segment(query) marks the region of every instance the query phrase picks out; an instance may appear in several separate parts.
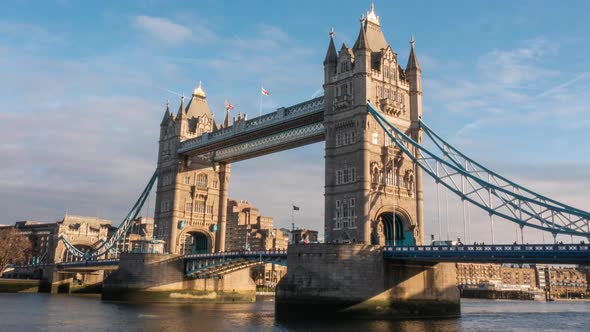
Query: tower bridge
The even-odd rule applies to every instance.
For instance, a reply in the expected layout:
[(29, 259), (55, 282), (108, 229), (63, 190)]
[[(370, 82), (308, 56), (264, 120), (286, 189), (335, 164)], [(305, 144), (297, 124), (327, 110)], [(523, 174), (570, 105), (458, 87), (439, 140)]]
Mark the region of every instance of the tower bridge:
[[(272, 261), (286, 263), (289, 271), (277, 287), (277, 314), (319, 309), (355, 315), (386, 318), (404, 316), (452, 316), (460, 313), (453, 262), (590, 262), (588, 245), (548, 245), (424, 246), (423, 174), (434, 178), (438, 190), (443, 188), (461, 198), (464, 212), (468, 204), (486, 211), (493, 237), (495, 220), (517, 224), (522, 232), (534, 229), (549, 233), (556, 239), (558, 234), (590, 238), (590, 213), (539, 194), (484, 167), (441, 138), (422, 118), (422, 96), (421, 71), (413, 37), (405, 60), (387, 42), (374, 7), (362, 17), (357, 38), (352, 48), (344, 44), (337, 51), (331, 31), (324, 62), (324, 95), (250, 120), (240, 114), (232, 120), (227, 112), (223, 123), (216, 123), (207, 103), (205, 90), (199, 82), (186, 106), (182, 97), (177, 113), (172, 113), (168, 104), (161, 122), (157, 171), (116, 234), (120, 237), (141, 207), (157, 178), (155, 211), (156, 237), (166, 241), (166, 255), (125, 254), (107, 284), (111, 296), (121, 291), (150, 289), (154, 292), (192, 290), (221, 292), (251, 287), (238, 272), (255, 264)], [(228, 190), (232, 163), (321, 141), (325, 142), (324, 244), (290, 246), (288, 252), (225, 253)], [(118, 239), (113, 237), (96, 253), (80, 253), (69, 247), (74, 254), (83, 257), (96, 257), (109, 250)], [(422, 139), (431, 139), (435, 148), (426, 150)]]

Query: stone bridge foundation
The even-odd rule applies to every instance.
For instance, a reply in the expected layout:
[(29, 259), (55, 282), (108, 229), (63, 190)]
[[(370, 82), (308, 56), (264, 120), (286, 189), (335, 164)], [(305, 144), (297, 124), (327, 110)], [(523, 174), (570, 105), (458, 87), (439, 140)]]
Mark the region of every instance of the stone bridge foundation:
[(382, 247), (357, 244), (315, 244), (311, 245), (289, 245), (287, 275), (278, 283), (276, 294), (276, 315), (278, 319), (296, 318), (302, 316), (340, 316), (348, 318), (391, 319), (454, 317), (460, 315), (459, 291), (456, 285), (456, 272), (454, 264), (446, 263), (432, 264), (400, 262), (391, 262), (383, 260)]
[(188, 303), (213, 302), (255, 302), (256, 285), (250, 277), (248, 268), (228, 274), (219, 279), (190, 279), (185, 277), (183, 256), (166, 254), (152, 254), (122, 253), (119, 268), (109, 275), (103, 283), (102, 294), (102, 300), (143, 302)]

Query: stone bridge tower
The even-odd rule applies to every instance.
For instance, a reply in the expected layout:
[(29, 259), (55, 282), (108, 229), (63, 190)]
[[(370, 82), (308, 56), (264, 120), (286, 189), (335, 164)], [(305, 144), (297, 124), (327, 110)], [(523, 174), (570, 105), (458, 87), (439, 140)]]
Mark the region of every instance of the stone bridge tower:
[(223, 240), (215, 239), (219, 220), (225, 220), (227, 189), (227, 182), (229, 178), (229, 165), (214, 165), (209, 155), (187, 157), (179, 155), (176, 152), (182, 141), (199, 136), (217, 129), (212, 113), (207, 104), (205, 92), (200, 82), (186, 107), (183, 95), (177, 114), (171, 114), (168, 104), (161, 125), (157, 171), (158, 177), (154, 222), (155, 226), (154, 234), (157, 239), (165, 240), (167, 252), (181, 254), (200, 252), (212, 252), (214, 248), (223, 252)]
[(361, 17), (359, 35), (353, 47), (349, 48), (344, 43), (337, 52), (331, 31), (330, 42), (324, 62), (324, 82), (325, 110), (324, 125), (326, 129), (325, 162), (325, 230), (326, 242), (378, 244), (382, 245), (423, 243), (423, 204), (421, 170), (395, 146), (383, 130), (367, 112), (367, 101), (373, 105), (395, 125), (415, 140), (421, 142), (422, 135), (419, 125), (422, 109), (421, 71), (415, 54), (413, 37), (408, 61), (405, 70), (399, 63), (398, 56), (385, 39), (379, 19), (373, 8)]

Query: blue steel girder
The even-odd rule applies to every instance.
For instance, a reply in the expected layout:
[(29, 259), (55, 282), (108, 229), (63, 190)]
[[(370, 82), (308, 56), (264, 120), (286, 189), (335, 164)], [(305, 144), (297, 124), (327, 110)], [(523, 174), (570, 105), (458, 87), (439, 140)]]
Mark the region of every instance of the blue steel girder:
[(269, 250), (267, 251), (255, 251), (231, 252), (196, 254), (186, 255), (184, 259), (185, 261), (185, 276), (192, 278), (219, 278), (225, 274), (239, 270), (252, 267), (260, 264), (271, 263), (279, 265), (286, 265), (287, 250)]
[(436, 146), (441, 150), (442, 157), (429, 150), (409, 137), (390, 123), (388, 119), (377, 111), (370, 103), (367, 110), (392, 140), (403, 152), (438, 184), (442, 185), (461, 198), (482, 209), (491, 216), (495, 215), (524, 227), (529, 227), (552, 233), (553, 235), (564, 234), (580, 236), (590, 238), (590, 213), (574, 208), (539, 195), (530, 194), (534, 192), (517, 185), (484, 168), (470, 159), (461, 154), (462, 159), (458, 159), (459, 152), (453, 148), (453, 154), (449, 153), (450, 146), (431, 131), (423, 127), (429, 137), (433, 138)]
[(324, 140), (323, 120), (324, 112), (324, 100), (322, 96), (285, 108), (280, 108), (276, 111), (246, 121), (237, 121), (231, 126), (184, 141), (177, 150), (178, 154), (188, 156), (212, 154), (213, 161), (236, 161), (317, 142)]
[(77, 262), (67, 262), (57, 263), (56, 266), (61, 269), (68, 268), (94, 267), (115, 266), (119, 265), (119, 259), (96, 259), (92, 260)]
[(116, 244), (122, 239), (132, 226), (133, 222), (139, 214), (157, 179), (157, 172), (154, 172), (148, 183), (131, 209), (112, 235), (111, 235), (106, 239), (101, 239), (101, 244), (89, 252), (84, 252), (75, 247), (64, 235), (60, 235), (59, 239), (63, 242), (65, 247), (73, 256), (82, 258), (87, 261), (103, 256), (109, 252), (116, 250)]
[(398, 246), (394, 247), (390, 246), (383, 249), (384, 260), (401, 261), (449, 262), (495, 263), (533, 263), (556, 264), (586, 264), (590, 263), (590, 245), (586, 244), (554, 244), (550, 245), (542, 244), (528, 244), (526, 245), (474, 245), (442, 246)]

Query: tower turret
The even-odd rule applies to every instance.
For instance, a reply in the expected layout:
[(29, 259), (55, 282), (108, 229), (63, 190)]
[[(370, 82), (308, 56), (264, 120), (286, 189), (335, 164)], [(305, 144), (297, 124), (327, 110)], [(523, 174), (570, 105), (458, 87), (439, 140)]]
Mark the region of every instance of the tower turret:
[(185, 112), (184, 101), (185, 98), (183, 93), (181, 99), (181, 103), (178, 110), (175, 121), (177, 130), (176, 131), (176, 135), (180, 137), (184, 136), (186, 132), (186, 128), (187, 124)]
[(164, 114), (163, 118), (160, 125), (161, 127), (165, 127), (170, 119), (169, 100), (167, 100), (166, 105), (166, 110)]
[(421, 75), (421, 71), (415, 50), (415, 41), (413, 35), (410, 42), (411, 47), (407, 65), (405, 70), (407, 79), (409, 83), (410, 87), (410, 100), (411, 122), (418, 122), (422, 115), (422, 96)]
[(324, 65), (325, 79), (326, 83), (336, 72), (337, 60), (338, 62), (334, 41), (334, 31), (332, 27), (329, 34), (330, 36), (330, 41), (329, 46), (323, 63)]

